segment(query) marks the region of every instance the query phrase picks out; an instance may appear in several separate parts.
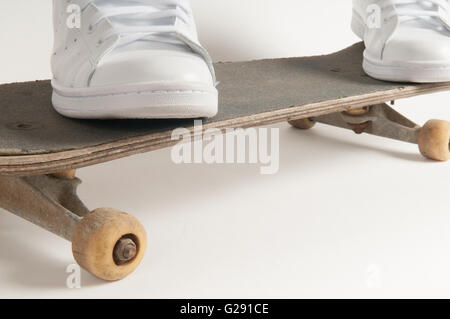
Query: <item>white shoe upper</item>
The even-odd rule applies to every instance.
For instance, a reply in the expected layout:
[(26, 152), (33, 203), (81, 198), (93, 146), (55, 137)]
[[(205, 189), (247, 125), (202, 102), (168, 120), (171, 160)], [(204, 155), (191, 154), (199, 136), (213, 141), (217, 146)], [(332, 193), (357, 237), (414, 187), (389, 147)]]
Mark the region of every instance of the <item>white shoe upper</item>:
[(450, 81), (450, 0), (353, 0), (354, 12), (352, 26), (354, 32), (364, 40), (366, 45), (365, 58), (365, 70), (371, 75), (380, 79), (400, 81), (425, 82)]
[(54, 90), (53, 103), (58, 112), (68, 116), (88, 118), (114, 118), (118, 117), (145, 118), (162, 118), (212, 116), (217, 112), (217, 94), (214, 68), (209, 54), (199, 43), (193, 14), (188, 0), (54, 0), (54, 52), (52, 57), (53, 85)]
[[(52, 66), (55, 81), (61, 86), (70, 87), (81, 87), (159, 81), (182, 81), (189, 80), (207, 84), (215, 84), (214, 71), (209, 54), (199, 43), (191, 9), (188, 0), (54, 0), (54, 16), (55, 42)], [(71, 5), (79, 6), (80, 11), (79, 29), (74, 22), (76, 10)]]

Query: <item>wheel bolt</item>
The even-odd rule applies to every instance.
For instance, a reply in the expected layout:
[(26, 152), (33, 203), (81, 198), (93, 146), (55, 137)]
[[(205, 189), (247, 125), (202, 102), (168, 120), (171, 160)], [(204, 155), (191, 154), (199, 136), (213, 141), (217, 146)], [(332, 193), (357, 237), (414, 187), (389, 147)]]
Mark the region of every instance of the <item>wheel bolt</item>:
[(117, 243), (114, 250), (114, 258), (116, 262), (116, 263), (123, 264), (131, 260), (136, 256), (137, 252), (137, 246), (135, 242), (131, 239), (129, 238), (121, 238)]

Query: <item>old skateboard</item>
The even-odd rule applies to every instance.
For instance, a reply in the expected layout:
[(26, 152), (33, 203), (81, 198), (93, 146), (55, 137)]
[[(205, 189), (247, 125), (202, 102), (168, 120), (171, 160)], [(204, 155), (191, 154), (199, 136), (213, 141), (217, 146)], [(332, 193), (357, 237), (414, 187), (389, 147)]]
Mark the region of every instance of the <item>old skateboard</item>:
[[(174, 129), (184, 127), (193, 131), (193, 120), (142, 120), (92, 121), (68, 119), (56, 114), (51, 105), (51, 87), (48, 80), (0, 85), (0, 207), (26, 219), (72, 242), (73, 254), (79, 264), (94, 275), (106, 280), (118, 280), (131, 273), (139, 264), (145, 251), (146, 239), (144, 227), (134, 217), (111, 208), (103, 208), (91, 211), (86, 208), (75, 193), (80, 180), (75, 177), (75, 169), (109, 161), (131, 155), (172, 146), (175, 142), (170, 138)], [(203, 129), (245, 128), (286, 121), (296, 128), (308, 129), (318, 122), (367, 133), (418, 144), (423, 155), (431, 159), (443, 161), (449, 159), (450, 122), (433, 120), (421, 127), (396, 112), (385, 103), (395, 100), (440, 91), (450, 90), (450, 83), (422, 84), (389, 83), (375, 80), (365, 75), (361, 67), (363, 44), (359, 43), (340, 52), (324, 56), (280, 59), (233, 63), (219, 63), (215, 65), (219, 81), (220, 111), (215, 118), (203, 120)]]

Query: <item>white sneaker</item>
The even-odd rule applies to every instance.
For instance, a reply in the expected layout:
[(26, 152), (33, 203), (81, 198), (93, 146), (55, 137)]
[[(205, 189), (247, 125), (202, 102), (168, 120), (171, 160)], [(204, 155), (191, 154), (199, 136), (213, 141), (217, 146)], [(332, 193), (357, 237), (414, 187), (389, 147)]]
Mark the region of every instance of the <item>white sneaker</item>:
[(450, 0), (353, 0), (353, 14), (352, 29), (359, 37), (365, 41), (366, 47), (364, 55), (364, 70), (371, 76), (378, 79), (392, 81), (419, 82), (441, 82), (450, 81)]
[(55, 43), (52, 59), (53, 81), (53, 105), (58, 112), (68, 117), (94, 119), (139, 118), (190, 118), (215, 116), (218, 109), (218, 95), (215, 85), (214, 68), (209, 54), (198, 42), (196, 27), (188, 0), (53, 0)]

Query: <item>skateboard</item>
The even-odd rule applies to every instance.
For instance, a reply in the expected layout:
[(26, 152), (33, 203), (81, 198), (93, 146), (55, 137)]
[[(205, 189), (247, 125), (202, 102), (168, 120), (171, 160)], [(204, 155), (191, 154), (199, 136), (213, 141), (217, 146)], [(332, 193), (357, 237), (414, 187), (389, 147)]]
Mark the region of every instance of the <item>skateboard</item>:
[[(72, 249), (75, 260), (87, 271), (105, 280), (119, 280), (133, 272), (143, 258), (146, 246), (146, 233), (140, 222), (132, 216), (112, 208), (102, 208), (90, 211), (77, 196), (77, 187), (81, 181), (74, 176), (76, 169), (136, 154), (173, 146), (176, 142), (170, 138), (174, 129), (183, 127), (194, 133), (194, 120), (124, 120), (106, 121), (69, 119), (58, 115), (51, 106), (51, 86), (48, 80), (0, 85), (0, 207), (72, 242)], [(247, 128), (288, 121), (294, 128), (311, 129), (318, 122), (352, 130), (358, 134), (366, 133), (418, 144), (422, 155), (441, 162), (449, 159), (450, 122), (433, 119), (421, 127), (395, 111), (387, 103), (396, 100), (450, 89), (450, 83), (416, 84), (382, 82), (369, 77), (361, 70), (364, 44), (358, 43), (342, 51), (330, 55), (230, 63), (217, 63), (215, 67), (219, 81), (220, 109), (218, 116), (203, 121), (203, 129)]]

